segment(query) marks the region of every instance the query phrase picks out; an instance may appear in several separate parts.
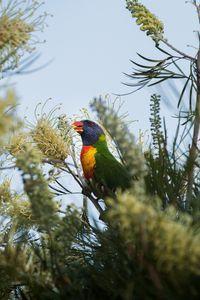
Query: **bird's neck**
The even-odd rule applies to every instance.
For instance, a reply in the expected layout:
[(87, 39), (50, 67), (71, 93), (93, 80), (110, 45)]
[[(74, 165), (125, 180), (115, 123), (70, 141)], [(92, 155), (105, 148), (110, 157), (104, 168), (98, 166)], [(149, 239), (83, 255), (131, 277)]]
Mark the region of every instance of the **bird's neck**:
[(108, 148), (105, 134), (101, 134), (103, 135), (100, 135), (97, 141), (97, 142), (92, 145), (93, 147), (98, 149), (103, 148), (105, 149)]
[(94, 139), (90, 137), (90, 139), (85, 138), (85, 136), (82, 136), (83, 147), (92, 146), (93, 148), (106, 147), (107, 147), (107, 144), (105, 134), (101, 134), (99, 137)]

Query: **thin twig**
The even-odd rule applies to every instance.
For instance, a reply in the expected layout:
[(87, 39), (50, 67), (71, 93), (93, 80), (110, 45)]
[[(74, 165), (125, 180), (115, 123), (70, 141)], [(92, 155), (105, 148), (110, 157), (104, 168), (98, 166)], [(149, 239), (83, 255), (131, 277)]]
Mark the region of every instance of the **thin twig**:
[(66, 192), (72, 194), (72, 192), (63, 185), (56, 179), (55, 178), (55, 182)]
[(199, 22), (200, 24), (200, 5), (199, 3), (198, 5), (196, 0), (193, 0), (192, 4), (196, 7), (197, 14)]
[(98, 199), (94, 198), (96, 197), (93, 197), (90, 190), (86, 188), (85, 188), (82, 190), (82, 194), (86, 196), (93, 204), (100, 214), (101, 217), (104, 211), (101, 207), (98, 202)]
[(14, 166), (1, 167), (0, 168), (1, 172), (3, 170), (7, 170), (16, 168), (16, 165), (12, 165)]
[(164, 38), (160, 40), (162, 41), (162, 42), (174, 51), (176, 52), (185, 58), (190, 60), (194, 62), (195, 60), (195, 58), (183, 52), (176, 48), (172, 45), (165, 39)]

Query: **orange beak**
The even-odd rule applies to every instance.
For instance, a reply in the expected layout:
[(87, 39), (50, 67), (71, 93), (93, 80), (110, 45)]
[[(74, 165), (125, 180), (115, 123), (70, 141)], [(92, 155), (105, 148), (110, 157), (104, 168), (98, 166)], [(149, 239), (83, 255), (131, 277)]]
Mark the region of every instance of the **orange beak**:
[(76, 121), (78, 122), (74, 122), (72, 125), (72, 127), (77, 133), (81, 134), (83, 131), (83, 122), (79, 121)]

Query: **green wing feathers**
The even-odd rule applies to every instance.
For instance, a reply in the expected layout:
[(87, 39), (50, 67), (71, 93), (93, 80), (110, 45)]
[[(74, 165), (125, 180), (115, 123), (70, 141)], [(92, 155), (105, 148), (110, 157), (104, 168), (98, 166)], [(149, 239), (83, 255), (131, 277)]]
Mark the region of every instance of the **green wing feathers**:
[(130, 185), (130, 179), (131, 179), (129, 174), (125, 167), (119, 162), (117, 161), (113, 155), (109, 152), (108, 148), (106, 149), (98, 149), (95, 155), (96, 163), (94, 174), (94, 177), (97, 182), (101, 183), (108, 188), (112, 190), (115, 190), (116, 188), (120, 188), (123, 190), (129, 187)]

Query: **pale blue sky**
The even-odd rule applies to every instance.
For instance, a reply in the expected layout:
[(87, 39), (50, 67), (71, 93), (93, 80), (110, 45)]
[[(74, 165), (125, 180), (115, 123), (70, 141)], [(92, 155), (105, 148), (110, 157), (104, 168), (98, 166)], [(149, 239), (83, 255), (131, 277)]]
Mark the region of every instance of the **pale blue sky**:
[[(136, 59), (136, 52), (151, 57), (160, 58), (161, 54), (155, 50), (152, 40), (139, 30), (125, 6), (125, 0), (61, 0), (57, 1), (47, 0), (44, 9), (55, 16), (47, 20), (49, 26), (40, 38), (48, 41), (44, 44), (38, 46), (38, 50), (42, 55), (35, 65), (39, 66), (53, 58), (55, 59), (49, 66), (38, 72), (14, 78), (19, 98), (20, 105), (19, 110), (21, 117), (25, 114), (31, 117), (36, 104), (50, 97), (53, 99), (52, 104), (63, 103), (62, 113), (70, 115), (77, 113), (82, 106), (87, 108), (90, 100), (95, 96), (111, 93), (125, 93), (131, 90), (120, 83), (129, 81), (122, 72), (130, 73), (132, 65), (128, 59)], [(165, 36), (177, 47), (191, 54), (195, 53), (194, 49), (185, 47), (187, 44), (195, 45), (195, 36), (193, 32), (198, 26), (196, 14), (191, 4), (185, 4), (184, 0), (155, 1), (144, 0), (143, 3), (153, 11), (165, 24)], [(152, 89), (138, 92), (122, 98), (125, 102), (123, 110), (129, 112), (130, 118), (140, 120), (133, 130), (137, 131), (140, 128), (144, 130), (148, 129), (149, 107), (149, 95), (156, 91)], [(167, 95), (172, 96), (167, 91)]]

